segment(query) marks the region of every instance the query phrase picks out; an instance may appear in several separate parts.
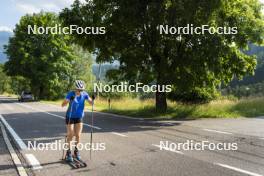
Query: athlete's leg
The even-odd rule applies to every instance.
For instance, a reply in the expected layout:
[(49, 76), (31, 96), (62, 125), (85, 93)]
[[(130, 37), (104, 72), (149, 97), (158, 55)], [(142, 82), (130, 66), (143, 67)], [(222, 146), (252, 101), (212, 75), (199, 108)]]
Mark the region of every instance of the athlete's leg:
[(76, 147), (80, 142), (80, 140), (83, 127), (83, 123), (81, 122), (79, 123), (74, 124), (74, 134), (76, 138)]
[(74, 152), (74, 156), (75, 154), (76, 159), (80, 160), (81, 159), (80, 154), (78, 150), (78, 144), (80, 143), (80, 139), (83, 126), (83, 123), (81, 122), (79, 123), (75, 123), (74, 126), (74, 131), (76, 139), (76, 146)]
[(74, 134), (74, 124), (68, 124), (66, 125), (67, 131), (67, 141), (68, 147), (67, 145), (68, 149), (71, 149), (71, 142), (73, 138)]

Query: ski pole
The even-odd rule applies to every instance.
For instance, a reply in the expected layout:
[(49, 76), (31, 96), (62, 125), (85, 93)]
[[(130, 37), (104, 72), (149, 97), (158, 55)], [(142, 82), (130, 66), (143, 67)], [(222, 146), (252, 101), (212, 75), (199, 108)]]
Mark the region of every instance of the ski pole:
[(91, 120), (91, 130), (90, 134), (91, 132), (90, 137), (90, 161), (92, 158), (92, 144), (93, 130), (93, 118), (94, 104), (94, 96), (92, 96), (92, 105)]

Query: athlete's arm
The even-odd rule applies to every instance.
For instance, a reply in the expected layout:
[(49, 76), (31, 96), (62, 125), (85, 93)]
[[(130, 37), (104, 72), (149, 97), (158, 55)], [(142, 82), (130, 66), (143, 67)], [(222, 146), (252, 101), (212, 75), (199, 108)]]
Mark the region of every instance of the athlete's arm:
[(70, 100), (66, 99), (62, 102), (61, 106), (63, 107), (65, 106), (70, 102), (68, 101)]
[(88, 101), (91, 106), (92, 104), (92, 98), (89, 97), (87, 100)]
[(94, 96), (90, 97), (86, 92), (85, 97), (85, 101), (86, 99), (91, 106), (94, 100)]
[(68, 92), (68, 93), (65, 98), (61, 105), (63, 107), (67, 105), (70, 101), (74, 99), (74, 95), (75, 96), (73, 91), (72, 91)]

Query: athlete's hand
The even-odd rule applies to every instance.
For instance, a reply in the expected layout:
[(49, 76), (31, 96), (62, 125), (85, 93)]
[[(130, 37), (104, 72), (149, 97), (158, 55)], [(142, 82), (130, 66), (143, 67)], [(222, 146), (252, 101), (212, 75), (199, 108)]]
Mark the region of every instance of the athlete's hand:
[(65, 99), (62, 103), (61, 105), (62, 107), (66, 106), (69, 102), (69, 100)]
[(92, 97), (89, 97), (88, 101), (91, 106), (93, 104), (93, 100)]

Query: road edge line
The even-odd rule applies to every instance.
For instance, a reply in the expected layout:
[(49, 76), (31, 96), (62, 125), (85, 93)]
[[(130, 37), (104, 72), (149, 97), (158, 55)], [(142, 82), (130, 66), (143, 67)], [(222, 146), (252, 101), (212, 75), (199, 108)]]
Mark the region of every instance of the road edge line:
[(13, 129), (4, 118), (0, 113), (0, 120), (10, 133), (15, 141), (17, 145), (18, 145), (21, 150), (27, 150), (27, 146), (26, 145), (23, 141)]
[(25, 156), (27, 160), (29, 163), (29, 164), (33, 170), (38, 170), (43, 168), (39, 162), (33, 154), (25, 154)]
[(10, 154), (14, 164), (16, 165), (16, 169), (19, 175), (22, 176), (28, 176), (28, 175), (20, 160), (11, 144), (7, 136), (7, 134), (4, 128), (4, 126), (0, 121), (0, 125), (2, 133), (5, 143), (7, 146), (8, 150)]

